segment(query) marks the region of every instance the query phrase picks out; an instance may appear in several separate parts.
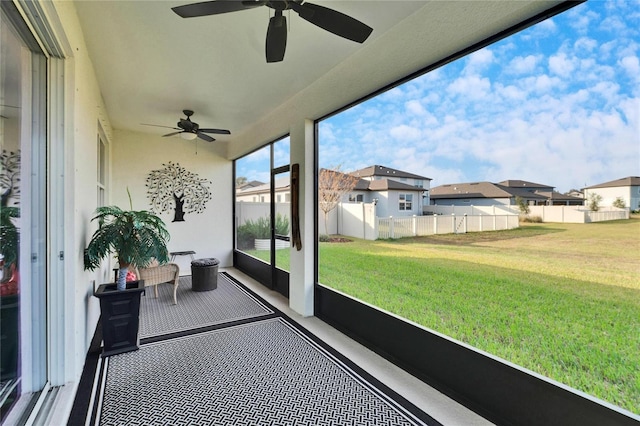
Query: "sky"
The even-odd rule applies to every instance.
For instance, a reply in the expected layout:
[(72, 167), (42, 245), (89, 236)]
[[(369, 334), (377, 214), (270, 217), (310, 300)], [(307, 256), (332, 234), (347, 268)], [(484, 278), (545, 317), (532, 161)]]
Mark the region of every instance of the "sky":
[(319, 123), (319, 167), (339, 167), (346, 172), (376, 164), (394, 168), (431, 178), (431, 187), (453, 183), (486, 181), (523, 180), (551, 186), (563, 192), (630, 176), (640, 176), (640, 0), (612, 1), (590, 0), (563, 13), (406, 83)]

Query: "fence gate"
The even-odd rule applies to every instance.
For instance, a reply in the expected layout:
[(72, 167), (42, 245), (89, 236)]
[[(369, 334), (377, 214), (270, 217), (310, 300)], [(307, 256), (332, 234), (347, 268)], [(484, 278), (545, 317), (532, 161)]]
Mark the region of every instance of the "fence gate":
[(453, 230), (455, 234), (461, 233), (465, 233), (467, 232), (466, 225), (466, 221), (467, 217), (468, 216), (465, 215), (461, 216), (452, 216), (454, 222), (453, 226), (454, 224)]

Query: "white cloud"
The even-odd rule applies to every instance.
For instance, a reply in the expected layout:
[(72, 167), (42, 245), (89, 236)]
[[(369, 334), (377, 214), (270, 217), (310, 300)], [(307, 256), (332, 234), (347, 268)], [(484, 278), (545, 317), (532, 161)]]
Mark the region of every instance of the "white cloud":
[(427, 112), (420, 102), (416, 100), (412, 100), (405, 103), (405, 107), (406, 111), (410, 114), (421, 116), (425, 115)]
[(534, 71), (540, 59), (540, 55), (529, 55), (525, 57), (519, 56), (511, 60), (508, 67), (510, 72), (517, 74), (521, 74), (530, 73)]
[(584, 53), (590, 53), (599, 46), (595, 39), (588, 37), (581, 37), (574, 43), (574, 47), (577, 51), (581, 51)]
[(502, 98), (511, 101), (521, 101), (527, 98), (527, 92), (513, 85), (504, 86), (500, 84), (495, 84), (495, 90), (496, 94)]
[(486, 96), (491, 87), (490, 79), (480, 77), (476, 75), (472, 75), (470, 76), (458, 78), (451, 83), (448, 87), (448, 91), (454, 94), (462, 96), (469, 99), (480, 99)]
[(485, 48), (472, 53), (468, 56), (465, 67), (463, 73), (464, 75), (468, 75), (475, 74), (485, 69), (494, 62), (494, 55), (492, 50), (488, 48)]
[(550, 57), (548, 62), (549, 66), (549, 70), (554, 74), (556, 74), (562, 77), (567, 77), (572, 74), (576, 67), (576, 58), (568, 58), (565, 53), (560, 53)]
[[(539, 94), (543, 94), (547, 93), (551, 91), (555, 88), (561, 86), (561, 80), (557, 77), (550, 77), (545, 74), (534, 77), (528, 78), (525, 81), (525, 86), (535, 90)], [(531, 82), (531, 86), (527, 85), (527, 82)]]
[(599, 55), (602, 61), (603, 60), (608, 60), (610, 57), (613, 51), (616, 47), (618, 43), (617, 44), (617, 40), (613, 40), (608, 42), (602, 43), (599, 47)]
[(629, 76), (633, 78), (637, 81), (640, 75), (640, 62), (637, 56), (626, 56), (619, 61), (619, 64)]
[(400, 125), (390, 129), (389, 134), (394, 138), (398, 140), (405, 141), (414, 141), (420, 138), (421, 134), (420, 129), (406, 125)]

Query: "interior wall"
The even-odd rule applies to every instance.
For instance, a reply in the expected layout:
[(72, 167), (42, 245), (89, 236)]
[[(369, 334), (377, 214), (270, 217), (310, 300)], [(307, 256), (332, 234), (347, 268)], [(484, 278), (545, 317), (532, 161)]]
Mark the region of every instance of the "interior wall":
[[(133, 210), (151, 209), (151, 204), (147, 195), (146, 180), (151, 171), (164, 169), (166, 164), (171, 161), (204, 179), (208, 179), (211, 198), (206, 204), (203, 213), (185, 213), (184, 222), (174, 222), (174, 208), (166, 212), (156, 212), (166, 224), (171, 237), (168, 246), (169, 251), (179, 251), (194, 250), (196, 259), (214, 257), (220, 260), (220, 266), (232, 266), (232, 256), (232, 162), (220, 156), (220, 146), (213, 143), (198, 141), (196, 150), (196, 141), (187, 141), (177, 137), (166, 137), (135, 132), (115, 130), (112, 144), (112, 178), (111, 185), (112, 203), (124, 209), (130, 209), (127, 188), (131, 194)], [(190, 275), (190, 256), (177, 256), (176, 261), (180, 267), (180, 275)]]

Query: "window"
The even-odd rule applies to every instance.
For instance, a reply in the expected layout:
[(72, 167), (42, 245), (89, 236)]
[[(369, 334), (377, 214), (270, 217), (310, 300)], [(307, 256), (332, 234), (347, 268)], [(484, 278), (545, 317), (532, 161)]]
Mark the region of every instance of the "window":
[(105, 206), (107, 202), (106, 192), (107, 182), (107, 166), (108, 162), (106, 138), (105, 138), (102, 130), (99, 126), (99, 130), (97, 140), (97, 206)]
[(399, 194), (399, 210), (402, 211), (410, 211), (412, 210), (412, 206), (413, 194)]
[(424, 188), (424, 184), (423, 180), (419, 179), (416, 179), (414, 182), (414, 186), (418, 187), (419, 188)]
[(363, 194), (350, 194), (349, 197), (349, 202), (363, 202)]

